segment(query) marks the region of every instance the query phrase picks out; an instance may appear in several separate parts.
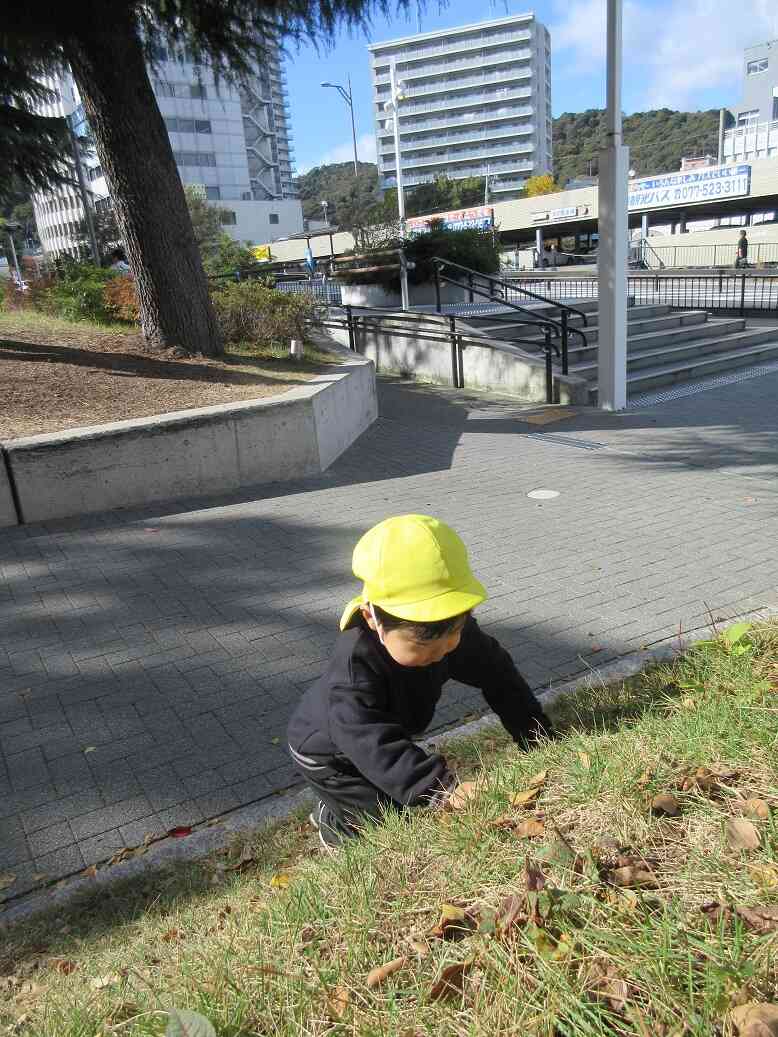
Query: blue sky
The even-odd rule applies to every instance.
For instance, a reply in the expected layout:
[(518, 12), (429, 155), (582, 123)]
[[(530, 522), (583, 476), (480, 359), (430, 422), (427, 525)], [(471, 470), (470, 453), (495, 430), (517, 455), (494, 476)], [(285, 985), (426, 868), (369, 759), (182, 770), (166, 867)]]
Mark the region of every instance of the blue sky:
[[(624, 0), (624, 108), (627, 113), (659, 107), (692, 110), (735, 104), (739, 101), (743, 47), (778, 36), (778, 2), (769, 0)], [(352, 79), (360, 159), (374, 160), (375, 150), (370, 102), (370, 82), (367, 44), (417, 32), (416, 15), (390, 18), (376, 17), (370, 36), (341, 34), (329, 51), (318, 52), (310, 46), (289, 52), (287, 67), (297, 167), (302, 172), (324, 162), (348, 160), (352, 155), (349, 113), (346, 105), (335, 90), (320, 88), (322, 80), (345, 83), (348, 74)], [(552, 33), (552, 95), (554, 115), (604, 106), (605, 0), (539, 0), (533, 5), (507, 0), (508, 15), (533, 11)], [(421, 16), (422, 32), (505, 16), (506, 0), (493, 3), (452, 0), (444, 9), (431, 0)]]

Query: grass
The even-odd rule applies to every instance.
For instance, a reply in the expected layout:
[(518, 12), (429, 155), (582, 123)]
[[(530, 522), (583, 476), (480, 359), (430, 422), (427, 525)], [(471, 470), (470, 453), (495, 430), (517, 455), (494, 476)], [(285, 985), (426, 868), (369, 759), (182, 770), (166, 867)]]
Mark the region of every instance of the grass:
[[(778, 903), (778, 623), (754, 627), (733, 645), (723, 639), (691, 648), (684, 657), (620, 684), (587, 691), (559, 704), (556, 718), (563, 736), (522, 754), (496, 729), (446, 747), (460, 774), (480, 781), (474, 797), (457, 813), (394, 815), (333, 856), (317, 854), (315, 836), (301, 815), (220, 856), (114, 886), (110, 895), (83, 899), (7, 934), (0, 956), (5, 986), (0, 1018), (12, 1033), (45, 1037), (106, 1037), (110, 1034), (157, 1037), (165, 1032), (171, 1005), (197, 1012), (209, 1019), (220, 1037), (335, 1035), (434, 1037), (662, 1035), (734, 1034), (729, 1012), (744, 1001), (778, 1002), (778, 932), (736, 913), (738, 909)], [(769, 816), (752, 821), (760, 845), (751, 850), (732, 849), (727, 831), (753, 798), (770, 804)], [(458, 930), (439, 935), (443, 904), (466, 911)], [(674, 795), (679, 815), (655, 816), (649, 805), (658, 793)], [(401, 957), (403, 966), (377, 986), (367, 984), (371, 969)], [(640, 868), (648, 877), (639, 888), (620, 887), (617, 867)], [(510, 797), (533, 786), (540, 791), (529, 810), (509, 806)], [(532, 817), (545, 828), (533, 839), (519, 839), (515, 824)], [(702, 766), (719, 777), (689, 782), (688, 775)]]

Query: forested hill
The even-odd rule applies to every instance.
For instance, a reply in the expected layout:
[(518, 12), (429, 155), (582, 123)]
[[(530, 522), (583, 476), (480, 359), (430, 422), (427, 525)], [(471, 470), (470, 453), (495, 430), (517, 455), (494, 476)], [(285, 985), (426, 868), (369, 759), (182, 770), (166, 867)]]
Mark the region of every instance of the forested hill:
[[(717, 109), (699, 112), (676, 112), (667, 108), (625, 116), (623, 123), (624, 143), (630, 147), (630, 166), (640, 176), (679, 170), (682, 158), (708, 154), (717, 155), (719, 114)], [(605, 111), (594, 109), (579, 113), (566, 113), (555, 119), (553, 125), (554, 176), (560, 185), (573, 178), (597, 173), (597, 152), (603, 145), (605, 137)]]

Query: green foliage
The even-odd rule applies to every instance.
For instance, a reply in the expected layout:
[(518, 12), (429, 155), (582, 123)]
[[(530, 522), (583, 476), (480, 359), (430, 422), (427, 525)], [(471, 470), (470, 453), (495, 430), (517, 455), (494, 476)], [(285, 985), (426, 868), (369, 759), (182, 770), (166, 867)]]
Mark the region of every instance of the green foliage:
[(433, 257), (442, 258), (483, 273), (494, 273), (499, 271), (499, 247), (491, 231), (478, 229), (446, 230), (439, 224), (434, 224), (429, 232), (417, 235), (406, 242), (405, 251), (408, 261), (415, 263), (415, 268), (409, 274), (410, 283), (418, 284), (430, 281), (434, 278)]
[[(407, 212), (409, 216), (422, 215), (484, 204), (486, 188), (484, 177), (469, 177), (461, 179), (452, 179), (442, 175), (432, 183), (419, 185), (407, 194)], [(396, 207), (396, 191), (392, 190), (391, 194)]]
[[(719, 115), (718, 110), (683, 112), (662, 109), (625, 116), (623, 123), (624, 141), (630, 148), (630, 163), (639, 177), (680, 169), (681, 158), (705, 154), (717, 155)], [(598, 153), (605, 141), (605, 113), (601, 110), (589, 110), (579, 113), (566, 113), (553, 121), (554, 177), (562, 186), (571, 178), (597, 173)]]
[(525, 187), (526, 197), (534, 197), (554, 193), (561, 190), (560, 186), (555, 182), (553, 176), (547, 173), (528, 178)]
[(353, 161), (319, 166), (298, 177), (297, 183), (305, 219), (324, 219), (323, 201), (328, 202), (328, 219), (331, 224), (350, 230), (352, 226), (364, 224), (364, 214), (382, 200), (379, 190), (377, 168), (374, 163), (358, 162), (358, 177), (354, 176)]
[(303, 339), (306, 322), (318, 314), (318, 304), (311, 296), (282, 293), (255, 281), (226, 282), (213, 293), (213, 303), (226, 342), (233, 343), (256, 341), (272, 345), (287, 346), (292, 338)]
[(209, 276), (232, 273), (236, 270), (245, 268), (256, 264), (256, 260), (248, 246), (234, 239), (227, 233), (223, 231), (220, 236), (215, 249), (208, 255), (203, 257), (204, 269)]
[(202, 191), (193, 185), (185, 185), (184, 190), (196, 241), (200, 251), (206, 275), (214, 275), (231, 273), (240, 268), (252, 265), (256, 262), (248, 247), (236, 241), (223, 229), (223, 220), (228, 210), (208, 202)]
[(118, 321), (130, 323), (138, 323), (140, 318), (139, 307), (135, 282), (130, 274), (119, 274), (109, 280), (104, 286), (104, 296), (106, 308), (113, 319)]
[(99, 322), (108, 322), (113, 318), (105, 296), (105, 286), (116, 276), (114, 272), (90, 264), (64, 260), (57, 263), (54, 275), (47, 281), (34, 285), (30, 293), (30, 304), (45, 313), (72, 321), (87, 320)]

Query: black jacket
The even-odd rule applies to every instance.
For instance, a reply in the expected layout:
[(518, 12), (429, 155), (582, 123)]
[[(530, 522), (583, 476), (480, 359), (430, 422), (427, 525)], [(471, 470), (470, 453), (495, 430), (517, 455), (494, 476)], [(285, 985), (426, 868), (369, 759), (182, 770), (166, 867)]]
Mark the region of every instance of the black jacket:
[(523, 745), (543, 731), (551, 734), (551, 724), (506, 650), (493, 638), (485, 634), (472, 617), (466, 622), (458, 648), (438, 663), (427, 667), (403, 667), (396, 663), (363, 621), (339, 635), (328, 670), (304, 695), (291, 718), (288, 730), (290, 749), (315, 764), (340, 761), (351, 766), (399, 804), (418, 805), (453, 783), (443, 757), (427, 753), (411, 740), (425, 730), (431, 722), (443, 685), (450, 678), (480, 688), (487, 702), (516, 742)]

